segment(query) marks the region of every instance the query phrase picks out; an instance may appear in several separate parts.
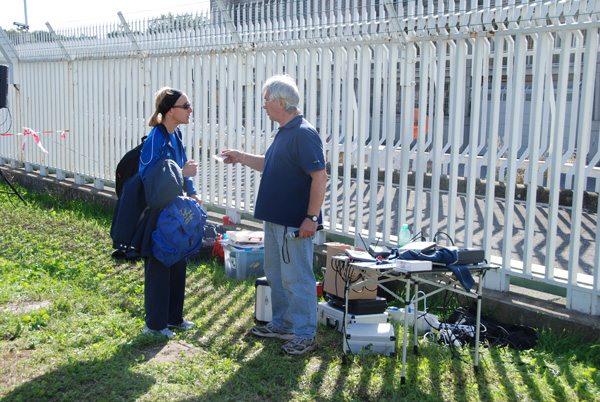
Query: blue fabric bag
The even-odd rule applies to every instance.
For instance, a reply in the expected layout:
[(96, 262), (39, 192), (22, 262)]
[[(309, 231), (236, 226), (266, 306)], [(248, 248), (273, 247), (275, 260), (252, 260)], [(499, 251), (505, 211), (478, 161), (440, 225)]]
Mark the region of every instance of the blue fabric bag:
[(202, 243), (202, 238), (207, 215), (200, 207), (195, 199), (187, 197), (178, 196), (163, 209), (160, 214), (155, 229), (152, 234), (152, 252), (155, 258), (165, 265), (170, 266), (184, 258), (189, 257), (197, 253), (201, 249)]
[(472, 288), (475, 282), (467, 266), (452, 265), (458, 261), (458, 254), (457, 250), (444, 247), (437, 247), (436, 252), (425, 254), (418, 250), (410, 249), (398, 249), (394, 257), (403, 260), (422, 260), (435, 262), (445, 264), (447, 268), (451, 270), (463, 287), (468, 291)]
[(183, 191), (184, 178), (181, 169), (174, 160), (165, 158), (158, 160), (143, 179), (144, 190), (148, 206), (152, 208), (164, 208), (176, 197), (182, 195)]

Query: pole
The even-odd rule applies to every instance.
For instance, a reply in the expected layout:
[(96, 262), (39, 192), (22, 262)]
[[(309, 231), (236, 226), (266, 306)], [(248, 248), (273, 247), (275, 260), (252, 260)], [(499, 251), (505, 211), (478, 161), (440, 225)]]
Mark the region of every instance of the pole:
[(24, 10), (25, 22), (26, 30), (28, 31), (29, 29), (27, 13), (27, 9), (26, 0), (23, 0), (24, 6)]

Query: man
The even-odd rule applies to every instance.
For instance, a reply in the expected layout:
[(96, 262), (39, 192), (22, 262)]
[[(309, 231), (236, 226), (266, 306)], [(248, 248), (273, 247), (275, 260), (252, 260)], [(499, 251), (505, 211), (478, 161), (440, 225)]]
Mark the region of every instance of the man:
[[(317, 132), (303, 117), (299, 108), (299, 91), (293, 79), (285, 74), (268, 78), (263, 87), (264, 107), (271, 120), (279, 123), (279, 128), (264, 157), (233, 150), (222, 151), (226, 163), (240, 163), (262, 172), (255, 210), (255, 217), (264, 221), (265, 239), (265, 255), (264, 270), (271, 288), (273, 320), (265, 326), (252, 328), (252, 333), (257, 336), (289, 340), (282, 347), (283, 352), (292, 355), (300, 355), (316, 349), (317, 308), (316, 281), (313, 270), (313, 237), (321, 220), (321, 208), (325, 195), (327, 179), (322, 142)], [(285, 234), (297, 232), (297, 237), (289, 237)]]

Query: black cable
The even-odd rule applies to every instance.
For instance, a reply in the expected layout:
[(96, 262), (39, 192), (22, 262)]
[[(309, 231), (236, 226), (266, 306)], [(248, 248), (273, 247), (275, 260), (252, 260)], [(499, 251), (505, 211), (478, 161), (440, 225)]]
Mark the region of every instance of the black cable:
[(437, 232), (436, 232), (434, 236), (432, 241), (436, 243), (437, 243), (437, 236), (440, 235), (445, 235), (447, 239), (451, 242), (452, 246), (456, 245), (455, 244), (452, 238), (448, 234), (444, 232), (439, 231)]
[[(354, 277), (351, 275), (354, 270), (350, 266), (351, 260), (349, 259), (344, 260), (340, 259), (333, 258), (331, 261), (331, 267), (336, 275), (335, 276), (335, 288), (337, 292), (338, 287), (339, 289), (337, 279), (344, 280), (344, 284), (348, 283), (349, 286), (359, 282), (363, 280), (363, 274), (359, 273)], [(352, 289), (352, 291), (356, 293), (360, 293), (365, 290), (370, 291), (376, 291), (377, 287), (375, 284), (375, 290), (365, 286), (360, 289)], [(345, 280), (348, 279), (348, 282)]]
[(0, 123), (0, 127), (3, 127), (8, 120), (9, 122), (9, 126), (3, 134), (9, 133), (10, 130), (12, 126), (12, 116), (9, 108), (7, 106), (6, 108), (7, 114), (4, 120)]
[[(288, 250), (287, 238), (286, 233), (287, 235), (287, 226), (284, 227), (283, 235), (282, 252), (281, 250), (282, 256), (282, 260), (285, 264), (289, 264), (290, 262), (289, 249)], [(286, 259), (286, 253), (287, 255), (287, 262)]]
[(421, 230), (413, 236), (409, 242), (418, 241), (426, 241), (426, 237), (425, 232), (424, 230)]

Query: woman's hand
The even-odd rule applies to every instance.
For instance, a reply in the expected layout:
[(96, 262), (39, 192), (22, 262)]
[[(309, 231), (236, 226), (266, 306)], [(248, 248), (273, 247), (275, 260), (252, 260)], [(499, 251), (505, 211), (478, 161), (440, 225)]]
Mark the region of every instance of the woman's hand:
[(183, 177), (193, 177), (197, 175), (197, 169), (198, 165), (196, 162), (192, 161), (187, 161), (182, 169), (182, 173)]
[(199, 196), (198, 194), (191, 194), (193, 195), (189, 195), (189, 197), (195, 199), (198, 203), (201, 208), (202, 202), (202, 201)]

